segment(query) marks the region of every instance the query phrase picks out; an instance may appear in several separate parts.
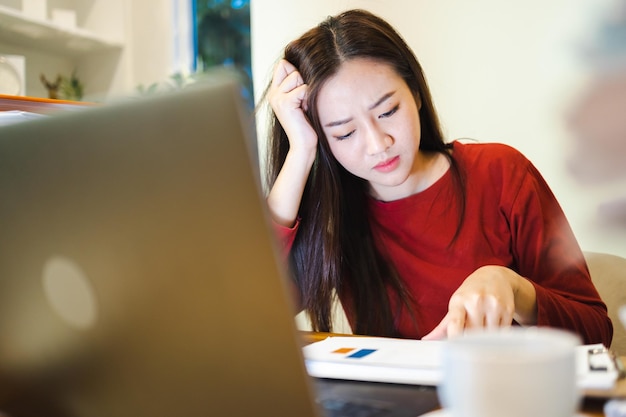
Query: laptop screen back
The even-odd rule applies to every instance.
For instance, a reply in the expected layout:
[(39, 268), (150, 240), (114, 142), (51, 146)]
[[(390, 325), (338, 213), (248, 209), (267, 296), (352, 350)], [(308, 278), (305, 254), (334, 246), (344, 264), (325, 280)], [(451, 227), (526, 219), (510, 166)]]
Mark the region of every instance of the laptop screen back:
[(283, 275), (277, 262), (249, 149), (252, 122), (241, 103), (237, 83), (218, 77), (207, 84), (173, 93), (89, 109), (1, 128), (0, 137), (0, 409), (10, 412), (93, 417), (116, 416), (311, 416), (315, 414), (309, 381), (306, 376)]

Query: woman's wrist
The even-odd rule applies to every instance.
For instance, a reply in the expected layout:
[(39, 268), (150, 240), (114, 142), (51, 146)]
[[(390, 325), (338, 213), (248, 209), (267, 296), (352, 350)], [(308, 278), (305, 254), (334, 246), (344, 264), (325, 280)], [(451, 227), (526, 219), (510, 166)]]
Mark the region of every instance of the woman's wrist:
[(514, 272), (512, 288), (513, 287), (515, 307), (515, 313), (514, 318), (519, 324), (529, 326), (536, 325), (537, 321), (537, 308), (536, 291), (534, 285), (527, 279)]
[[(317, 151), (317, 144), (300, 144), (296, 146), (291, 145), (286, 157), (286, 159), (292, 159), (296, 163), (305, 168), (309, 171), (315, 159)], [(308, 177), (308, 171), (307, 174)]]
[(292, 227), (296, 220), (299, 211), (299, 207), (309, 174), (315, 158), (315, 151), (311, 152), (305, 148), (299, 149), (291, 148), (287, 154), (286, 158), (279, 174), (268, 196), (267, 202), (273, 219), (276, 223), (286, 227)]

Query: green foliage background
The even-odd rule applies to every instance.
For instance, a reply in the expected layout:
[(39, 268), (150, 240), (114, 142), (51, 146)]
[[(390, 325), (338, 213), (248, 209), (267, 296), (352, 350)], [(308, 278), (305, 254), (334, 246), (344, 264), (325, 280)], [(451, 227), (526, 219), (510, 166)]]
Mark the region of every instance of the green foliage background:
[(252, 102), (251, 46), (250, 37), (250, 0), (195, 0), (197, 37), (197, 69), (201, 72), (216, 66), (226, 66), (233, 67), (241, 73), (244, 85)]

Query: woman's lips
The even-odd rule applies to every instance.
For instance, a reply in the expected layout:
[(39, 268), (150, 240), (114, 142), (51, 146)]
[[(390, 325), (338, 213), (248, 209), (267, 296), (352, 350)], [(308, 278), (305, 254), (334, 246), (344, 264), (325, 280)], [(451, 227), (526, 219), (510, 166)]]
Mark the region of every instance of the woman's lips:
[(381, 172), (389, 172), (395, 169), (399, 163), (400, 156), (396, 156), (394, 157), (381, 162), (374, 167), (375, 170)]

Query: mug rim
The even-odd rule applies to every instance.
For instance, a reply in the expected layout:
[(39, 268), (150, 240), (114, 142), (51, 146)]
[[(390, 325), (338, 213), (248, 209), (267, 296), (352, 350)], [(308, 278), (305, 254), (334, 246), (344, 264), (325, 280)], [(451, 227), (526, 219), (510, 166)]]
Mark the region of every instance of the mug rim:
[(500, 352), (508, 352), (525, 357), (549, 357), (562, 354), (567, 352), (573, 354), (576, 346), (582, 344), (579, 336), (569, 331), (554, 328), (536, 327), (511, 327), (511, 328), (492, 330), (470, 330), (461, 335), (449, 339), (447, 343), (447, 350), (456, 354), (472, 355), (478, 353), (486, 353), (480, 356), (490, 360), (506, 359), (510, 361), (514, 358), (509, 355), (505, 356), (492, 354)]

